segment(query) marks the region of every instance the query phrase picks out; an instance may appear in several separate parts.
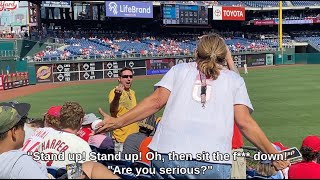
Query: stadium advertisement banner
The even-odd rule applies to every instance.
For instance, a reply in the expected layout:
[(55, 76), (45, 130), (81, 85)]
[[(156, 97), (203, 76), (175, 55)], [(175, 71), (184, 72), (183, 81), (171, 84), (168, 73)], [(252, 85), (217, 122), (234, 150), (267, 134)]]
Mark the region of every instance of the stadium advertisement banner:
[(120, 76), (118, 74), (121, 68), (125, 67), (125, 61), (109, 61), (107, 62), (103, 62), (104, 72), (104, 78), (116, 78)]
[(36, 65), (35, 70), (36, 68), (36, 82), (38, 83), (42, 83), (53, 82), (52, 67), (51, 63), (50, 65)]
[(320, 18), (318, 16), (317, 18), (313, 18), (312, 20), (314, 24), (320, 23)]
[(125, 66), (128, 67), (132, 68), (133, 70), (133, 74), (136, 76), (142, 75), (146, 75), (146, 61), (144, 60), (135, 60), (131, 61), (125, 61)]
[(27, 26), (28, 24), (28, 20), (29, 16), (28, 11), (28, 2), (26, 1), (20, 1), (22, 2), (16, 1), (0, 1), (0, 30), (5, 30), (9, 32), (15, 31), (17, 32), (21, 30), (21, 26)]
[(266, 64), (266, 54), (249, 54), (251, 55), (246, 55), (246, 59), (247, 65), (248, 67), (255, 66), (265, 66)]
[(78, 63), (66, 63), (64, 64), (53, 64), (53, 81), (56, 82), (63, 82), (74, 81), (79, 80), (79, 70)]
[(194, 58), (190, 57), (186, 57), (188, 58), (176, 58), (175, 60), (175, 64), (185, 63), (194, 62)]
[(238, 7), (220, 6), (213, 6), (213, 20), (232, 20), (241, 21), (245, 21), (245, 8), (243, 7)]
[(103, 77), (103, 66), (102, 62), (85, 62), (83, 63), (79, 63), (80, 73), (80, 80), (97, 79), (102, 79)]
[(237, 68), (242, 67), (244, 67), (244, 65), (246, 61), (246, 56), (244, 55), (232, 55), (234, 63)]
[(274, 65), (273, 60), (273, 56), (274, 58), (273, 54), (266, 54), (266, 64), (267, 66)]
[[(311, 18), (313, 19), (308, 19), (292, 20), (283, 20), (282, 24), (307, 24), (320, 23), (319, 19), (317, 22), (316, 18)], [(273, 19), (275, 20), (256, 20), (254, 21), (254, 25), (259, 25), (257, 26), (266, 25), (275, 25), (279, 24), (279, 20), (277, 19)]]
[(106, 9), (106, 16), (109, 17), (124, 17), (131, 18), (129, 17), (136, 18), (153, 18), (153, 3), (151, 2), (139, 2), (121, 1), (106, 1), (106, 5), (105, 3)]
[(175, 65), (176, 59), (171, 58), (165, 59), (158, 59), (148, 60), (146, 61), (147, 67), (147, 75), (161, 74), (165, 74), (166, 73)]
[(259, 25), (257, 26), (266, 25), (275, 25), (275, 21), (273, 20), (254, 20), (254, 25)]
[(71, 8), (71, 1), (43, 1), (41, 6), (44, 7), (51, 7), (66, 8)]
[(6, 10), (14, 10), (18, 8), (18, 5), (19, 1), (0, 1), (0, 12)]
[[(298, 20), (283, 20), (282, 24), (313, 24), (313, 20), (309, 19), (302, 19)], [(275, 24), (279, 24), (279, 19), (277, 19), (279, 18), (275, 19)]]

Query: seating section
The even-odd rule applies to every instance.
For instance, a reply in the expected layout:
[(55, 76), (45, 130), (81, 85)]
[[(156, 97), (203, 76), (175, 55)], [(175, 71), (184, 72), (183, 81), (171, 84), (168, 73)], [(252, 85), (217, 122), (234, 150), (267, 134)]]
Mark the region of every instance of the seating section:
[(296, 37), (295, 40), (299, 42), (307, 42), (314, 45), (319, 48), (320, 48), (320, 36), (316, 36), (318, 37)]
[[(75, 60), (78, 58), (86, 59), (99, 58), (132, 57), (132, 55), (139, 55), (134, 57), (139, 57), (142, 55), (151, 55), (155, 56), (168, 55), (184, 55), (192, 53), (196, 47), (196, 37), (190, 37), (178, 40), (179, 39), (174, 40), (171, 38), (145, 38), (145, 37), (138, 40), (132, 40), (105, 38), (93, 38), (85, 39), (87, 38), (77, 39), (73, 38), (65, 40), (66, 46), (63, 50), (51, 49), (40, 52), (35, 55), (36, 56), (35, 61), (68, 60)], [(263, 50), (270, 50), (270, 48), (276, 48), (280, 45), (277, 39), (267, 39), (263, 40), (249, 39), (241, 37), (225, 38), (226, 43), (230, 48), (232, 52)], [(290, 41), (290, 39), (284, 39), (284, 45)]]
[(245, 6), (245, 4), (240, 1), (218, 1), (218, 5), (225, 6)]
[[(245, 6), (258, 8), (265, 7), (279, 7), (279, 1), (241, 1), (245, 4), (247, 5)], [(287, 3), (284, 1), (282, 1), (282, 5), (283, 7), (287, 7)]]
[[(210, 6), (218, 6), (216, 5), (225, 6), (235, 6), (254, 7), (258, 8), (265, 7), (278, 7), (279, 5), (279, 1), (159, 1), (162, 3), (170, 3), (189, 4), (196, 4), (200, 5), (204, 4)], [(289, 1), (291, 2), (293, 6), (300, 6), (305, 7), (316, 6), (320, 6), (320, 1)], [(287, 3), (284, 1), (282, 1), (284, 7), (288, 7)]]
[(305, 7), (312, 6), (320, 6), (320, 1), (292, 1), (290, 2), (294, 5), (292, 6), (301, 6)]

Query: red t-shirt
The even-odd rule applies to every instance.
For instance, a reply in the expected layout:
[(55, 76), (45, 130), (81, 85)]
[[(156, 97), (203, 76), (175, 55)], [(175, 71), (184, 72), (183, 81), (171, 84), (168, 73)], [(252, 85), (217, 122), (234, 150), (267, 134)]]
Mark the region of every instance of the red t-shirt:
[(239, 129), (235, 123), (234, 124), (234, 131), (232, 141), (232, 149), (237, 149), (242, 147), (244, 143), (243, 142), (242, 134), (241, 133)]
[(91, 132), (91, 128), (86, 127), (82, 127), (78, 132), (78, 136), (80, 137), (87, 142), (88, 142), (90, 135), (92, 131)]
[(318, 164), (314, 162), (299, 162), (295, 164), (294, 164), (289, 167), (288, 175), (288, 179), (320, 179), (320, 164)]

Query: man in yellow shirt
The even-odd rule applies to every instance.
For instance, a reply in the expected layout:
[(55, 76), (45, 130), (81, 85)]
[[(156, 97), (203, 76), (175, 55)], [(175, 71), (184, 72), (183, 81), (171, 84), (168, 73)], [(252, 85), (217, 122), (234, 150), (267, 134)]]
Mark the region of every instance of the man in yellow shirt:
[[(133, 70), (130, 68), (126, 67), (120, 70), (120, 71), (118, 80), (119, 84), (109, 92), (110, 113), (112, 117), (117, 117), (121, 116), (127, 112), (135, 106), (136, 106), (136, 100), (135, 93), (131, 88), (133, 77)], [(126, 139), (130, 134), (139, 132), (139, 127), (138, 123), (134, 123), (119, 129), (117, 129), (113, 131), (113, 135), (115, 146), (115, 152), (116, 154), (123, 151), (123, 144)]]

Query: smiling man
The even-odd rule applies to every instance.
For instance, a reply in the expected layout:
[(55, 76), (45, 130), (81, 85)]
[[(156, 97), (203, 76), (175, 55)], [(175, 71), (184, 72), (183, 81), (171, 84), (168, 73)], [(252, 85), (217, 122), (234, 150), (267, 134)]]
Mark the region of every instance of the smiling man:
[[(124, 114), (134, 107), (135, 107), (137, 102), (136, 101), (135, 93), (131, 88), (132, 83), (133, 79), (133, 71), (130, 67), (126, 67), (122, 69), (121, 69), (119, 73), (118, 83), (120, 83), (118, 85), (109, 92), (109, 96), (110, 110), (111, 116), (116, 117), (122, 116)], [(126, 139), (129, 135), (133, 133), (137, 133), (139, 131), (139, 127), (137, 123), (132, 124), (124, 127), (113, 131), (113, 136), (115, 145), (115, 149), (114, 149), (116, 154), (123, 151), (123, 144)]]

